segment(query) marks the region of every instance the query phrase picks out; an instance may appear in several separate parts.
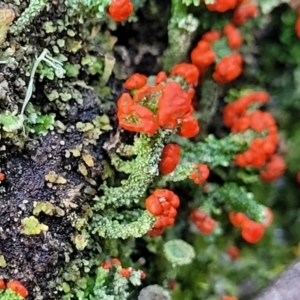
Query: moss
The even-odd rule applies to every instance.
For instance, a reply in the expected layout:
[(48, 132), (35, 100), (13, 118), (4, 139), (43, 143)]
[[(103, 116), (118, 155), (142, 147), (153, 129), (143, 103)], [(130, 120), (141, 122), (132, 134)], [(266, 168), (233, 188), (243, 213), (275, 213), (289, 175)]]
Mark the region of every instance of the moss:
[(24, 299), (24, 298), (10, 289), (6, 289), (4, 290), (0, 290), (0, 300), (20, 300)]

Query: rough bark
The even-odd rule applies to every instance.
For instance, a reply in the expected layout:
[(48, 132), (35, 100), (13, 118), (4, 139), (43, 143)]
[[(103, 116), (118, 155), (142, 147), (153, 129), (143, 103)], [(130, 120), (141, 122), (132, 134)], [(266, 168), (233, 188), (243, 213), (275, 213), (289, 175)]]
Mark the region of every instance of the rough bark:
[(298, 259), (287, 268), (275, 281), (266, 288), (259, 293), (253, 300), (299, 300), (300, 298), (300, 259)]

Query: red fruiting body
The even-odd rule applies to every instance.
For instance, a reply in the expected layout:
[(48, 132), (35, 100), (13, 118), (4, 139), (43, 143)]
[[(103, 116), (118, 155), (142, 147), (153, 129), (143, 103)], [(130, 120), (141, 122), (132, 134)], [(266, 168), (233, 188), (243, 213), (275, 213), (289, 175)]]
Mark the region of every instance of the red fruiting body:
[(7, 288), (6, 287), (5, 283), (3, 279), (0, 279), (0, 290), (3, 289)]
[(6, 287), (9, 289), (10, 289), (21, 296), (22, 297), (24, 298), (27, 297), (28, 293), (27, 289), (18, 281), (14, 280), (15, 281), (11, 281), (7, 283)]
[(267, 163), (264, 168), (260, 173), (260, 177), (262, 180), (267, 182), (275, 180), (281, 176), (284, 172), (286, 168), (286, 166), (285, 162), (281, 156), (277, 155), (272, 155), (270, 159)]
[(245, 221), (242, 226), (242, 236), (247, 242), (252, 243), (256, 243), (263, 237), (264, 233), (264, 227), (262, 224), (258, 223), (255, 222), (249, 219)]
[(130, 131), (136, 132), (140, 132), (148, 134), (154, 134), (158, 129), (158, 125), (155, 119), (154, 115), (150, 110), (145, 107), (141, 105), (135, 104), (136, 105), (131, 105), (127, 110), (126, 112), (118, 111), (118, 115), (119, 125), (123, 128)]
[(245, 221), (249, 220), (249, 219), (246, 215), (241, 212), (233, 213), (235, 212), (230, 212), (229, 215), (229, 219), (232, 224), (236, 227), (242, 227)]
[(200, 127), (197, 120), (190, 114), (188, 114), (182, 118), (181, 126), (178, 132), (176, 133), (179, 135), (187, 138), (191, 138), (198, 134), (200, 130)]
[(264, 229), (270, 225), (272, 221), (273, 217), (272, 211), (267, 207), (265, 207), (265, 219), (261, 223), (255, 222), (247, 217), (244, 213), (240, 212), (236, 213), (230, 212), (229, 214), (229, 218), (231, 222), (234, 226), (239, 227), (242, 229), (242, 235), (245, 240), (250, 243), (255, 243), (259, 241), (262, 237), (264, 234)]
[(222, 296), (221, 300), (238, 300), (238, 298), (233, 296)]
[(179, 83), (175, 82), (169, 82), (163, 87), (162, 94), (158, 101), (158, 109), (157, 116), (158, 122), (160, 126), (166, 129), (175, 129), (178, 124), (178, 120), (187, 114), (191, 109), (191, 100), (188, 94), (184, 91)]
[(161, 160), (159, 163), (159, 168), (160, 172), (164, 174), (168, 174), (174, 171), (180, 159), (180, 155), (181, 149), (179, 145), (173, 144), (171, 143), (166, 145), (163, 149), (162, 153)]
[(167, 75), (166, 72), (162, 71), (158, 73), (155, 78), (155, 85), (157, 85), (163, 82), (167, 79)]
[(201, 69), (206, 68), (213, 63), (216, 57), (216, 55), (214, 51), (212, 51), (210, 43), (206, 41), (202, 40), (200, 40), (195, 48), (192, 50), (191, 55), (191, 60), (194, 65)]
[(168, 282), (168, 287), (171, 291), (172, 290), (175, 288), (176, 284), (176, 280), (174, 279), (170, 279)]
[(241, 46), (242, 42), (242, 37), (240, 31), (232, 24), (230, 23), (226, 25), (223, 30), (224, 33), (227, 37), (229, 46), (234, 50)]
[(298, 15), (295, 25), (295, 30), (296, 34), (298, 37), (299, 39), (300, 37), (300, 7), (298, 10)]
[(251, 166), (257, 168), (263, 167), (260, 176), (265, 181), (270, 181), (279, 177), (284, 170), (285, 166), (284, 162), (281, 157), (276, 156), (273, 158), (279, 138), (278, 137), (276, 123), (273, 117), (270, 113), (257, 110), (248, 112), (248, 109), (251, 109), (251, 105), (261, 105), (267, 102), (269, 98), (269, 94), (265, 92), (261, 91), (259, 92), (251, 92), (244, 96), (225, 106), (223, 113), (223, 119), (226, 126), (230, 127), (232, 133), (242, 132), (251, 129), (258, 133), (263, 133), (264, 137), (257, 138), (253, 139), (247, 151), (236, 155), (234, 160), (237, 165), (241, 167)]
[(202, 211), (197, 209), (198, 210), (195, 210), (191, 213), (190, 218), (194, 223), (197, 221), (204, 221), (206, 219), (207, 215), (206, 213)]
[(201, 40), (206, 41), (211, 44), (218, 40), (221, 36), (220, 32), (216, 30), (211, 30), (213, 31), (209, 31), (203, 34)]
[(140, 273), (140, 277), (142, 280), (146, 278), (146, 276), (145, 272), (141, 270)]
[(235, 260), (239, 258), (240, 256), (240, 252), (239, 248), (233, 245), (232, 245), (230, 246), (229, 246), (226, 252), (230, 257), (233, 260)]
[(190, 84), (197, 85), (200, 74), (198, 69), (195, 65), (187, 63), (182, 63), (174, 66), (171, 72), (170, 76), (174, 76), (178, 75), (183, 77), (188, 84)]
[(226, 10), (233, 9), (237, 4), (237, 0), (215, 0), (213, 4), (206, 4), (207, 8), (212, 11), (223, 12), (228, 11)]
[(110, 269), (112, 266), (111, 262), (107, 261), (106, 261), (102, 263), (101, 266), (103, 269)]
[(154, 229), (156, 228), (149, 230), (148, 233), (151, 237), (154, 237), (162, 235), (162, 234), (164, 230), (163, 228)]
[(208, 177), (210, 173), (208, 166), (204, 164), (199, 164), (197, 165), (196, 166), (196, 170), (190, 173), (189, 178), (193, 180), (196, 184), (199, 184), (205, 181)]
[(131, 268), (122, 268), (119, 272), (122, 277), (129, 277), (130, 276), (132, 271), (131, 272)]
[(129, 0), (112, 0), (112, 2), (110, 5), (108, 9), (108, 13), (112, 19), (118, 22), (121, 22), (126, 20), (132, 13), (134, 8), (132, 2)]
[(131, 75), (125, 82), (124, 84), (125, 88), (129, 90), (138, 89), (146, 85), (148, 79), (147, 76), (143, 75), (139, 73), (134, 73), (136, 74)]
[(0, 172), (0, 181), (3, 181), (5, 179), (5, 175), (4, 174)]
[(112, 264), (117, 265), (121, 265), (121, 261), (119, 259), (115, 258), (114, 258), (111, 260)]
[(300, 171), (298, 171), (296, 175), (297, 184), (298, 182), (300, 185)]
[(133, 99), (134, 103), (142, 105), (146, 107), (152, 111), (157, 111), (158, 101), (162, 94), (163, 85), (161, 84), (162, 85), (152, 86), (146, 85), (136, 91), (136, 92)]
[(234, 55), (228, 56), (223, 57), (216, 65), (215, 67), (215, 71), (213, 75), (214, 80), (221, 84), (224, 84), (229, 82), (237, 78), (242, 72), (242, 58), (240, 54), (236, 53)]
[(179, 207), (180, 203), (178, 196), (171, 191), (166, 189), (158, 189), (153, 192), (153, 194), (148, 197), (145, 202), (146, 208), (152, 215), (156, 216), (160, 216), (156, 221), (153, 226), (152, 230), (148, 232), (151, 236), (156, 236), (162, 234), (164, 227), (173, 226), (175, 221), (175, 217), (177, 214), (177, 208)]
[(127, 113), (129, 113), (132, 106), (133, 104), (134, 106), (134, 102), (130, 94), (128, 93), (123, 93), (118, 100), (117, 105), (118, 110), (118, 114)]
[(204, 221), (200, 222), (196, 222), (196, 225), (200, 231), (204, 234), (209, 234), (213, 232), (215, 228), (216, 224), (216, 221), (210, 217), (208, 216), (207, 216)]
[(237, 7), (234, 12), (232, 21), (233, 23), (234, 24), (238, 26), (244, 24), (249, 18), (253, 18), (257, 15), (258, 11), (258, 9), (257, 4), (253, 3), (244, 3), (246, 4), (242, 4)]
[(160, 201), (158, 200), (160, 199), (153, 195), (151, 195), (146, 199), (145, 206), (146, 204), (146, 208), (152, 215), (156, 216), (160, 216), (163, 212), (163, 208)]
[(201, 233), (205, 234), (209, 234), (213, 232), (215, 228), (217, 222), (204, 212), (200, 210), (195, 210), (191, 213), (190, 218), (190, 220), (195, 224)]

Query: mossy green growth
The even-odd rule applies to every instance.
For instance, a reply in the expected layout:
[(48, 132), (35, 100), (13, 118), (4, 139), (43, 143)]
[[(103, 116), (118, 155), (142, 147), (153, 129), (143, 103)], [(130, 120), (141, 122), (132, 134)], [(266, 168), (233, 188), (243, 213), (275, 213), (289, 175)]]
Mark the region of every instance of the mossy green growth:
[(64, 68), (66, 72), (66, 76), (70, 77), (74, 77), (76, 78), (79, 74), (81, 66), (79, 64), (75, 64), (65, 63), (64, 66)]
[[(101, 188), (103, 195), (95, 197), (96, 202), (93, 208), (95, 212), (89, 224), (88, 232), (96, 233), (102, 237), (115, 238), (120, 238), (139, 237), (147, 233), (152, 227), (156, 219), (145, 210), (141, 210), (139, 204), (145, 197), (147, 192), (154, 180), (159, 174), (158, 166), (161, 156), (162, 149), (174, 132), (171, 130), (160, 130), (155, 135), (151, 136), (143, 134), (136, 138), (133, 146), (127, 147), (119, 148), (119, 153), (127, 156), (134, 155), (133, 160), (124, 160), (120, 157), (116, 153), (112, 154), (112, 162), (117, 170), (129, 174), (128, 178), (121, 181), (121, 186), (109, 187), (105, 182)], [(123, 210), (116, 210), (121, 207)]]
[(0, 290), (0, 300), (20, 300), (24, 299), (24, 298), (10, 289), (6, 289), (4, 290)]
[(17, 130), (21, 129), (23, 124), (24, 118), (23, 116), (16, 115), (13, 113), (9, 111), (7, 111), (5, 112), (0, 114), (0, 124), (3, 125), (1, 129), (7, 132), (13, 132)]
[(100, 74), (100, 76), (103, 72), (104, 66), (104, 62), (100, 59), (102, 58), (90, 55), (86, 55), (86, 56), (82, 58), (81, 63), (82, 66), (87, 66), (88, 68), (89, 73), (92, 75)]
[(201, 2), (199, 1), (201, 0), (182, 0), (182, 3), (188, 6), (190, 5), (199, 6)]
[(31, 0), (29, 6), (28, 6), (10, 29), (10, 33), (11, 32), (15, 34), (18, 34), (31, 23), (34, 18), (38, 16), (41, 11), (45, 8), (48, 1), (49, 0)]
[(176, 64), (187, 60), (187, 54), (191, 44), (192, 40), (193, 33), (197, 30), (199, 23), (198, 19), (193, 16), (192, 14), (188, 14), (187, 9), (187, 5), (181, 0), (172, 0), (172, 8), (171, 17), (169, 21), (168, 28), (168, 37), (169, 43), (168, 48), (165, 52), (163, 56), (163, 69), (169, 71)]
[(232, 182), (227, 182), (222, 186), (218, 188), (218, 190), (225, 203), (233, 210), (237, 212), (242, 212), (246, 214), (255, 221), (260, 222), (264, 220), (265, 215), (264, 206), (256, 202), (252, 193), (248, 192), (244, 187)]
[[(115, 187), (109, 187), (105, 184), (102, 186), (103, 196), (95, 198), (96, 204), (94, 208), (97, 211), (103, 210), (107, 207), (114, 207), (114, 208), (136, 204), (145, 196), (147, 190), (155, 177), (159, 175), (158, 164), (160, 160), (162, 150), (169, 139), (174, 132), (170, 130), (160, 130), (155, 135), (151, 136), (143, 134), (136, 138), (133, 148), (123, 148), (126, 149), (130, 149), (131, 153), (135, 155), (135, 158), (131, 161), (127, 161), (115, 158), (114, 163), (117, 170), (122, 171), (128, 163), (130, 166), (130, 170), (128, 169), (130, 173), (129, 177), (121, 182), (121, 186)], [(123, 153), (125, 157), (127, 153)]]
[(25, 114), (26, 114), (25, 128), (31, 133), (40, 134), (44, 135), (48, 133), (49, 130), (54, 128), (55, 119), (55, 115), (53, 114), (42, 114), (40, 110), (37, 106), (35, 106), (30, 103), (28, 103)]
[(107, 9), (112, 0), (100, 0), (102, 1), (94, 0), (66, 0), (64, 1), (68, 8), (68, 12), (67, 10), (68, 15), (86, 15), (90, 13), (94, 14), (98, 19), (100, 19), (104, 18)]

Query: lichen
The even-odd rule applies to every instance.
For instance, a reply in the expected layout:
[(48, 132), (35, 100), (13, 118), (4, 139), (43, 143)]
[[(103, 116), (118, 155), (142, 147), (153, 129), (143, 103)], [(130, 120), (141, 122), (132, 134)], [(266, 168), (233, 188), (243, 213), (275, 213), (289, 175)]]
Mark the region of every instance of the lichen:
[(21, 233), (25, 234), (26, 235), (37, 235), (41, 233), (42, 232), (48, 231), (48, 226), (39, 222), (34, 216), (24, 218), (21, 222), (22, 226), (21, 229)]
[(10, 29), (10, 32), (14, 34), (18, 34), (26, 28), (32, 21), (35, 17), (37, 17), (40, 12), (45, 8), (48, 1), (49, 0), (31, 0), (29, 6), (28, 6)]
[(0, 47), (5, 40), (9, 27), (12, 23), (15, 18), (15, 13), (12, 9), (8, 8), (0, 8)]
[(164, 244), (163, 248), (164, 254), (167, 260), (174, 266), (180, 266), (190, 264), (195, 257), (195, 251), (193, 247), (184, 241), (179, 239), (175, 239), (169, 241)]

